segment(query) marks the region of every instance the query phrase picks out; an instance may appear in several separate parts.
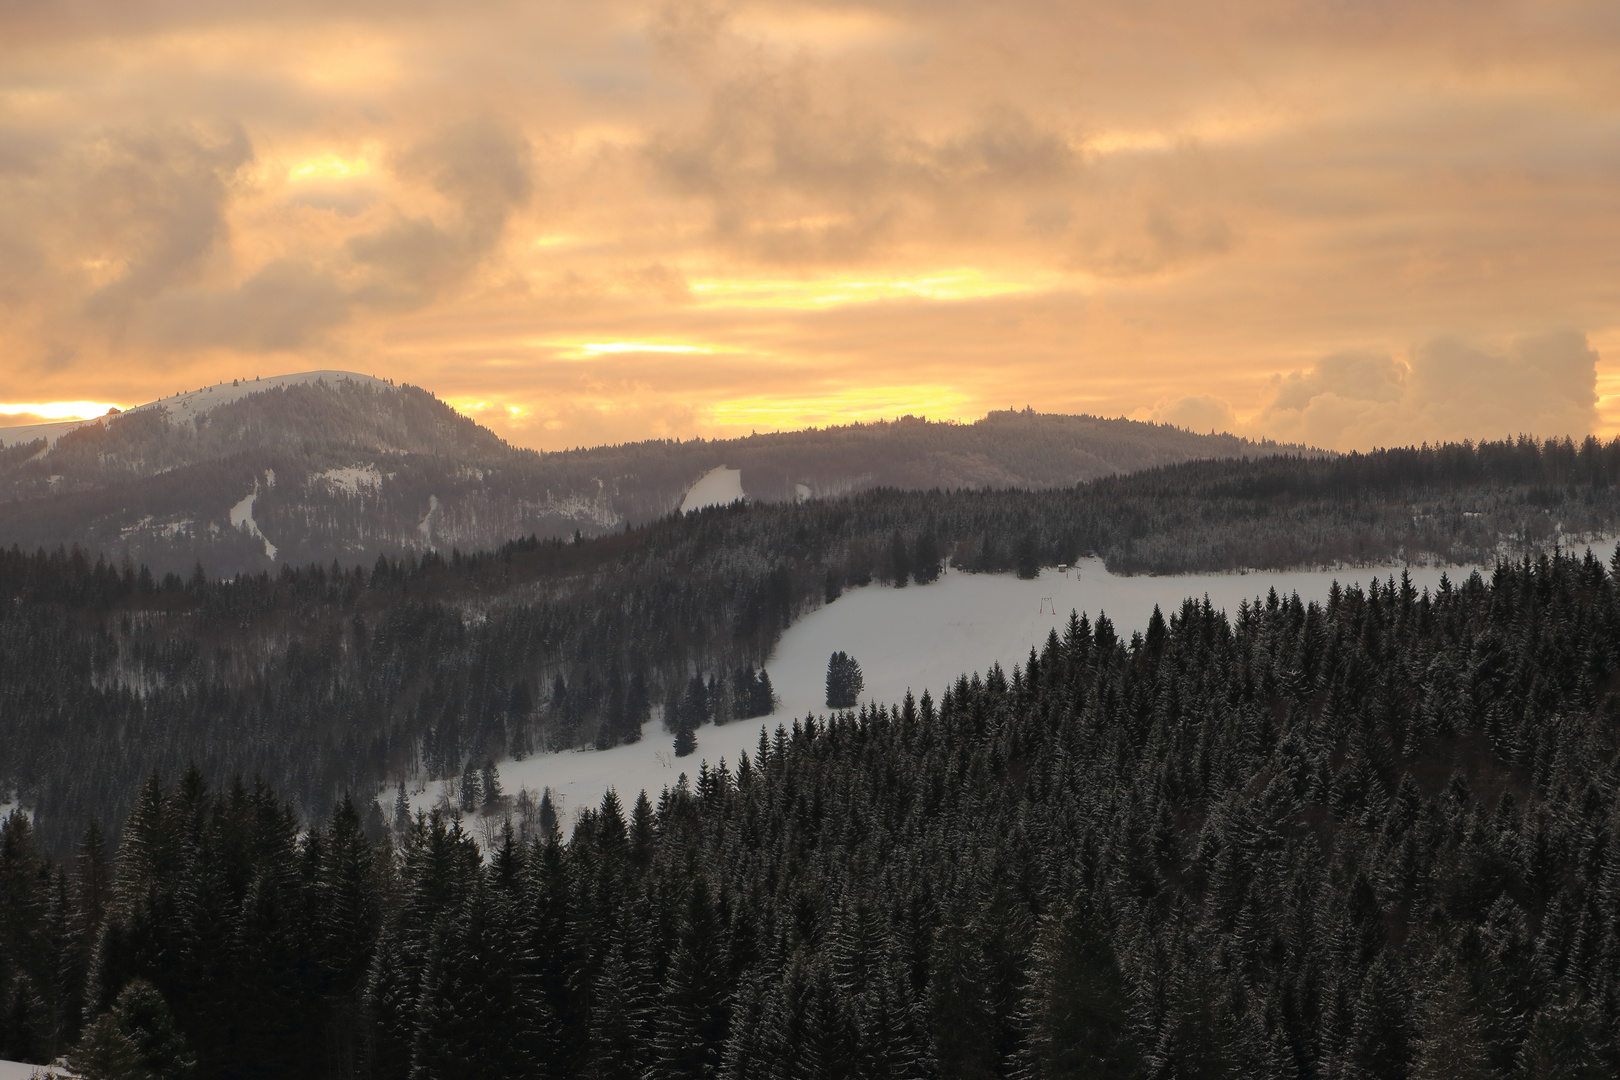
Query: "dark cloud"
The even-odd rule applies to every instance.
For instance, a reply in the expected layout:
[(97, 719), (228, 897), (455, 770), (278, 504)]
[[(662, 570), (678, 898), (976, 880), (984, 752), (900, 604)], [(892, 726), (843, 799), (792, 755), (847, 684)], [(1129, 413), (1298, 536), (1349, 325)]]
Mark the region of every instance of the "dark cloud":
[(262, 268), (235, 289), (215, 292), (183, 291), (162, 298), (149, 313), (152, 333), (161, 341), (176, 346), (232, 347), (252, 351), (294, 350), (310, 344), (322, 332), (347, 322), (354, 305), (343, 286), (331, 275), (294, 260), (277, 260)]
[(217, 247), (228, 240), (227, 206), (230, 181), (238, 169), (252, 160), (253, 154), (245, 133), (238, 128), (219, 140), (182, 130), (110, 135), (81, 150), (81, 163), (89, 167), (75, 207), (86, 241), (104, 251), (103, 259), (120, 262), (123, 271), (86, 297), (85, 310), (93, 318), (120, 325), (130, 317), (132, 305), (153, 298), (166, 289), (195, 280)]
[(483, 120), (450, 127), (410, 147), (399, 159), (399, 173), (408, 180), (425, 182), (456, 207), (454, 219), (443, 224), (425, 216), (401, 218), (377, 231), (356, 236), (347, 243), (350, 256), (370, 272), (368, 280), (355, 290), (356, 300), (389, 310), (420, 308), (465, 278), (496, 247), (511, 213), (529, 201), (533, 188), (529, 143), (517, 132)]

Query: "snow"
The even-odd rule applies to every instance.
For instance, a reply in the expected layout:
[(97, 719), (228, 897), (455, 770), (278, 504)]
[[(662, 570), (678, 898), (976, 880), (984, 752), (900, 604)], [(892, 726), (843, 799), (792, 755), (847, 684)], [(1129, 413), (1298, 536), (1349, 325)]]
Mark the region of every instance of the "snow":
[(329, 469), (315, 475), (313, 479), (326, 481), (339, 489), (358, 495), (361, 488), (377, 489), (381, 486), (383, 478), (374, 464)]
[(430, 495), (429, 509), (417, 526), (418, 531), (422, 534), (424, 541), (431, 550), (433, 546), (432, 537), (432, 521), (435, 514), (439, 509), (440, 505), (436, 495)]
[[(1007, 672), (1026, 661), (1030, 649), (1042, 647), (1051, 629), (1062, 633), (1072, 609), (1093, 618), (1105, 612), (1123, 639), (1146, 627), (1155, 603), (1169, 616), (1190, 595), (1234, 615), (1241, 600), (1263, 598), (1272, 587), (1283, 597), (1296, 592), (1305, 600), (1325, 600), (1335, 579), (1343, 586), (1401, 575), (1399, 566), (1347, 570), (1125, 577), (1110, 575), (1098, 559), (1088, 559), (1063, 574), (1049, 568), (1028, 582), (1009, 575), (947, 572), (934, 584), (896, 589), (875, 585), (851, 591), (796, 623), (784, 635), (767, 666), (781, 705), (763, 724), (769, 732), (809, 713), (825, 714), (825, 667), (832, 651), (845, 650), (861, 664), (865, 681), (863, 700), (898, 704), (909, 688), (919, 699), (926, 688), (936, 699), (962, 674), (981, 673), (998, 661)], [(610, 786), (627, 806), (641, 789), (654, 796), (684, 773), (694, 781), (701, 761), (737, 763), (743, 751), (755, 752), (763, 722), (754, 720), (699, 728), (695, 754), (674, 759), (671, 737), (657, 720), (645, 725), (641, 742), (602, 751), (571, 751), (497, 763), (505, 792), (552, 790), (560, 820), (569, 821), (582, 808), (595, 806)], [(1415, 587), (1433, 590), (1439, 583), (1441, 567), (1410, 567)], [(448, 789), (434, 782), (412, 799), (413, 808), (431, 808)], [(1465, 578), (1468, 569), (1450, 568), (1452, 580)]]
[[(175, 395), (134, 407), (126, 412), (163, 410), (173, 422), (189, 422), (197, 416), (250, 395), (285, 386), (314, 384), (323, 381), (329, 383), (347, 382), (379, 389), (389, 389), (392, 385), (385, 380), (341, 370), (319, 370), (240, 381), (235, 385), (219, 384)], [(100, 423), (104, 418), (99, 417), (85, 420), (4, 428), (0, 428), (0, 444), (9, 445), (45, 437), (48, 441), (47, 450), (63, 435), (87, 424)]]
[(42, 437), (47, 440), (47, 445), (29, 460), (37, 460), (52, 448), (60, 437), (88, 423), (99, 422), (93, 420), (66, 421), (43, 424), (0, 427), (0, 447), (17, 445), (31, 442)]
[(699, 479), (687, 492), (680, 507), (682, 514), (707, 507), (728, 505), (745, 497), (741, 481), (741, 469), (735, 469), (722, 465), (712, 470)]
[(813, 498), (813, 491), (808, 485), (801, 483), (795, 483), (796, 497), (796, 502), (803, 502)]
[[(1028, 582), (1009, 575), (948, 572), (934, 584), (896, 589), (875, 585), (852, 591), (801, 620), (785, 633), (768, 667), (781, 704), (777, 715), (788, 718), (824, 712), (827, 656), (840, 649), (861, 663), (866, 686), (864, 698), (887, 704), (900, 701), (909, 688), (919, 698), (926, 687), (936, 698), (962, 674), (985, 670), (996, 661), (1008, 671), (1027, 660), (1030, 647), (1041, 648), (1053, 628), (1061, 635), (1073, 610), (1095, 618), (1105, 612), (1122, 638), (1145, 628), (1156, 603), (1168, 617), (1190, 595), (1234, 615), (1241, 600), (1262, 597), (1274, 586), (1281, 597), (1297, 591), (1304, 600), (1324, 600), (1336, 579), (1343, 585), (1401, 574), (1400, 566), (1365, 570), (1121, 577), (1109, 574), (1099, 559), (1086, 559), (1063, 575), (1050, 567)], [(1417, 588), (1436, 588), (1441, 569), (1414, 567), (1409, 571)]]
[(385, 380), (340, 370), (318, 370), (250, 380), (240, 380), (236, 385), (220, 384), (160, 399), (129, 411), (163, 409), (175, 423), (188, 421), (215, 408), (254, 394), (285, 386), (346, 382), (386, 390), (392, 385)]
[(70, 1077), (75, 1075), (57, 1067), (38, 1065), (5, 1060), (0, 1060), (0, 1080), (31, 1080), (36, 1076)]
[[(256, 482), (254, 490), (231, 508), (229, 512), (229, 520), (233, 528), (245, 528), (263, 542), (267, 557), (273, 561), (277, 556), (278, 549), (260, 530), (252, 514), (253, 506), (258, 494), (258, 486)], [(266, 486), (273, 489), (275, 482), (274, 470), (266, 469)]]

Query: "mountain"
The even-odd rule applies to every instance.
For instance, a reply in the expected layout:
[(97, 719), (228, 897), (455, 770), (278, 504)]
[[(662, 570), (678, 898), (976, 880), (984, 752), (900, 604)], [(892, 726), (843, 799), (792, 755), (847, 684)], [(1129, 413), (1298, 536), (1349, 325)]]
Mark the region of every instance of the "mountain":
[[(756, 502), (786, 502), (875, 488), (1056, 488), (1095, 478), (1197, 459), (1262, 456), (1293, 448), (1120, 419), (1000, 411), (968, 426), (913, 418), (728, 440), (655, 441), (549, 453), (516, 448), (423, 390), (345, 371), (318, 371), (204, 388), (92, 421), (0, 430), (0, 546), (31, 550), (69, 545), (169, 571), (200, 563), (219, 575), (289, 563), (371, 561), (380, 553), (490, 549), (512, 538), (596, 535), (666, 516), (704, 490), (739, 492)], [(723, 468), (722, 481), (693, 492), (694, 484)]]

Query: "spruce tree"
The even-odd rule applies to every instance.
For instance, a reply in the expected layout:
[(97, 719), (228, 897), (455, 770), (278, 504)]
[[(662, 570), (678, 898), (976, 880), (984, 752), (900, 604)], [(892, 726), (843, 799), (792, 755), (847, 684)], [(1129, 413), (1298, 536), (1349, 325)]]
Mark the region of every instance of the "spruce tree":
[(459, 782), (459, 798), (458, 805), (463, 813), (475, 813), (483, 803), (481, 781), (479, 771), (470, 757), (466, 763)]
[(1044, 918), (1032, 959), (1032, 971), (1025, 1017), (1026, 1074), (1032, 1080), (1048, 1080), (1076, 1076), (1104, 1078), (1140, 1076), (1142, 1063), (1129, 1031), (1130, 999), (1105, 927), (1101, 925), (1091, 898), (1081, 894)]
[(846, 653), (837, 650), (829, 658), (826, 680), (826, 704), (829, 709), (849, 709), (857, 706), (864, 687), (864, 677), (858, 663)]
[(724, 953), (722, 930), (706, 881), (700, 877), (691, 881), (658, 1009), (655, 1040), (658, 1075), (676, 1080), (698, 1080), (718, 1075), (727, 1038), (731, 984)]

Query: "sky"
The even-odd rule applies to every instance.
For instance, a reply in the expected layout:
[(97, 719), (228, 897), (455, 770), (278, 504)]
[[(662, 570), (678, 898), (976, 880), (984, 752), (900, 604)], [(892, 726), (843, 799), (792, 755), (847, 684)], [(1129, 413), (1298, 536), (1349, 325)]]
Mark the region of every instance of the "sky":
[(1133, 417), (1344, 449), (1513, 434), (1614, 436), (1620, 428), (1620, 13), (1611, 0), (1195, 0), (803, 3), (350, 0), (0, 0), (0, 425), (91, 414), (238, 377), (337, 367), (424, 386), (517, 444), (547, 449), (658, 437), (721, 436), (912, 414), (966, 420), (1006, 407)]

